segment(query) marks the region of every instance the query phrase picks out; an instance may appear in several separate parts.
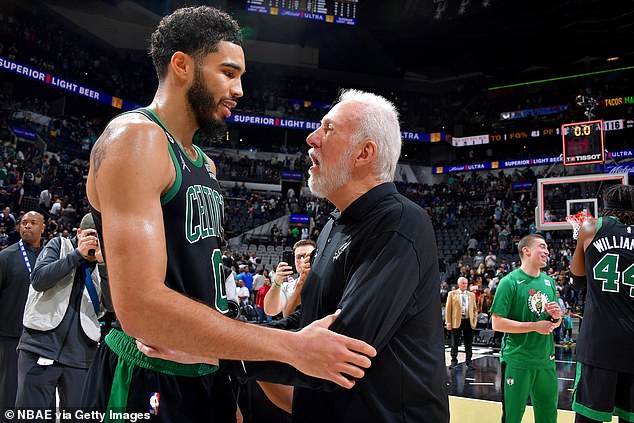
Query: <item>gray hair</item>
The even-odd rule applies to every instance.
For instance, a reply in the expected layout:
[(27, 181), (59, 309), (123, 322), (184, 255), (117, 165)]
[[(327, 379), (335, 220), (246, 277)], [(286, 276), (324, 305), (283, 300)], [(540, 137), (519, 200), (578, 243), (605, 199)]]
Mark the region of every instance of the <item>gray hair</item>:
[(366, 140), (373, 140), (377, 146), (377, 159), (374, 167), (378, 178), (383, 182), (393, 182), (397, 163), (401, 152), (401, 137), (398, 112), (393, 103), (381, 96), (375, 94), (353, 89), (341, 90), (338, 102), (349, 101), (363, 105), (358, 110), (355, 117), (358, 122), (355, 135), (352, 140), (352, 146)]

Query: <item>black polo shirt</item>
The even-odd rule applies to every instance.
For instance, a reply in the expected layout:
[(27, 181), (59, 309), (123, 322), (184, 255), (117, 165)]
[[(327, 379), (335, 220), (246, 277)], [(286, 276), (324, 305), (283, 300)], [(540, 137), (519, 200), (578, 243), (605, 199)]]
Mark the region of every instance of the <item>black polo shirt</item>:
[(351, 390), (336, 388), (334, 384), (306, 376), (289, 366), (276, 363), (246, 363), (247, 377), (295, 385), (292, 420), (300, 422), (370, 422), (420, 422), (441, 423), (449, 421), (443, 336), (438, 292), (439, 278), (435, 236), (429, 219), (423, 209), (398, 193), (393, 183), (384, 183), (370, 190), (350, 205), (341, 215), (334, 213), (318, 239), (316, 255), (302, 293), (302, 308), (293, 318), (299, 318), (301, 328), (341, 308), (341, 313), (331, 327), (333, 331), (365, 341), (374, 346), (378, 352), (366, 374)]

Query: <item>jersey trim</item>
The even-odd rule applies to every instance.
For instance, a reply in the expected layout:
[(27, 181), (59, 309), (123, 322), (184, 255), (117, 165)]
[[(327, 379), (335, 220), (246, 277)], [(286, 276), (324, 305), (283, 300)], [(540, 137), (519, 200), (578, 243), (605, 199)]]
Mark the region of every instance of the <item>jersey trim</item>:
[(163, 206), (173, 199), (180, 188), (182, 180), (182, 172), (175, 154), (173, 150), (172, 144), (179, 144), (167, 129), (158, 116), (154, 111), (148, 108), (141, 108), (127, 113), (137, 112), (143, 115), (161, 127), (164, 131), (168, 140), (168, 150), (174, 166), (176, 174), (174, 182), (167, 192), (160, 197), (161, 205)]
[[(197, 167), (202, 167), (202, 161), (201, 152), (199, 148), (195, 145), (193, 146), (197, 152), (198, 157), (195, 161), (190, 158), (185, 152), (180, 142), (174, 137), (170, 134), (176, 145), (178, 145), (179, 149), (183, 154), (184, 156), (189, 162)], [(143, 109), (150, 112), (154, 116), (155, 120), (165, 131), (169, 133), (169, 131), (158, 115), (153, 110), (148, 108)]]
[(163, 206), (165, 205), (174, 198), (180, 188), (182, 181), (182, 172), (179, 165), (175, 154), (171, 145), (169, 143), (168, 148), (175, 170), (176, 174), (175, 180), (173, 184), (170, 188), (165, 194), (161, 195), (161, 205)]
[(104, 339), (109, 348), (122, 360), (144, 369), (169, 375), (188, 377), (197, 377), (213, 373), (219, 369), (219, 367), (204, 363), (194, 364), (183, 364), (167, 360), (145, 356), (136, 346), (135, 339), (121, 331), (113, 328)]
[(599, 232), (598, 231), (601, 229), (603, 222), (603, 218), (601, 217), (599, 217), (597, 223), (597, 229), (595, 233), (595, 234)]

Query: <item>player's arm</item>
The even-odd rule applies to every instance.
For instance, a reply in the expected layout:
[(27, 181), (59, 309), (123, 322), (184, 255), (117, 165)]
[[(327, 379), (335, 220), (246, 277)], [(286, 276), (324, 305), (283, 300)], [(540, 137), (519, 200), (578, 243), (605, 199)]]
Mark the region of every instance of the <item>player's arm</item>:
[(598, 228), (598, 219), (592, 218), (583, 222), (578, 234), (577, 243), (571, 262), (570, 270), (573, 287), (575, 289), (582, 289), (587, 285), (585, 265), (585, 251), (594, 237)]
[(558, 323), (554, 323), (549, 320), (543, 320), (532, 322), (523, 322), (510, 319), (493, 313), (492, 318), (492, 326), (494, 331), (510, 333), (523, 333), (536, 332), (545, 335), (552, 333), (553, 330), (561, 324), (561, 319)]
[[(368, 367), (375, 352), (372, 347), (360, 341), (347, 338), (327, 330), (327, 325), (309, 327), (299, 332), (279, 331), (241, 323), (228, 318), (207, 306), (168, 288), (164, 283), (167, 258), (160, 195), (168, 190), (174, 179), (173, 165), (167, 149), (165, 133), (157, 126), (141, 118), (127, 115), (112, 121), (93, 149), (87, 187), (89, 199), (95, 208), (102, 213), (104, 246), (107, 252), (108, 268), (112, 299), (119, 321), (126, 332), (146, 344), (189, 353), (195, 356), (256, 360), (273, 360), (289, 363), (305, 373), (330, 380), (349, 388), (353, 385), (340, 374), (344, 371), (364, 374), (360, 367)], [(155, 324), (160, 316), (161, 325)]]

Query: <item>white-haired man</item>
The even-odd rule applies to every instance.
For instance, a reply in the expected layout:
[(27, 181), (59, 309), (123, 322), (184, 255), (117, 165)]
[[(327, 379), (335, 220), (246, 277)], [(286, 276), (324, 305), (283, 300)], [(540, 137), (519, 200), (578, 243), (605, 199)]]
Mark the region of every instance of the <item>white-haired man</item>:
[(401, 148), (401, 139), (397, 112), (389, 101), (372, 93), (350, 90), (342, 93), (337, 104), (322, 119), (320, 127), (307, 137), (313, 166), (309, 169), (309, 187), (316, 196), (328, 198), (337, 208), (317, 240), (317, 251), (302, 293), (302, 309), (285, 319), (288, 328), (295, 320), (300, 328), (341, 308), (341, 313), (330, 329), (366, 341), (379, 351), (366, 375), (349, 391), (333, 391), (334, 385), (301, 374), (279, 364), (245, 363), (247, 377), (295, 385), (292, 407), (293, 419), (301, 422), (346, 421), (388, 421), (447, 422), (449, 418), (445, 381), (444, 347), (438, 290), (439, 272), (433, 231), (429, 218), (422, 209), (398, 193), (392, 181)]

